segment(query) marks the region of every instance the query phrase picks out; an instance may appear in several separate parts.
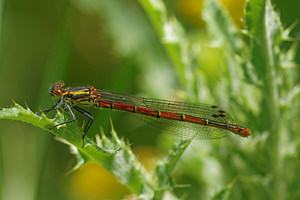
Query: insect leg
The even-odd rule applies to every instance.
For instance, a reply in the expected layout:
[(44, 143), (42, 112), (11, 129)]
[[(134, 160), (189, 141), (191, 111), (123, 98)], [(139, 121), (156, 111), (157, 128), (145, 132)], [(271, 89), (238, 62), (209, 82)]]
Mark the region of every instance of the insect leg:
[(94, 118), (93, 118), (92, 114), (85, 110), (75, 105), (74, 107), (73, 105), (73, 108), (82, 114), (89, 118), (89, 120), (84, 129), (84, 133), (82, 137), (83, 143), (83, 148), (84, 146), (84, 139), (90, 127), (93, 122)]
[(75, 116), (69, 105), (66, 103), (65, 104), (65, 105), (71, 116), (72, 120), (67, 121), (56, 125), (54, 127), (50, 128), (50, 130), (58, 126), (65, 124), (70, 123), (74, 121), (75, 121)]
[(57, 104), (53, 106), (49, 109), (39, 112), (35, 113), (38, 114), (42, 112), (45, 114), (47, 114), (49, 111), (58, 109), (59, 108), (60, 108), (63, 103), (63, 96), (58, 102)]

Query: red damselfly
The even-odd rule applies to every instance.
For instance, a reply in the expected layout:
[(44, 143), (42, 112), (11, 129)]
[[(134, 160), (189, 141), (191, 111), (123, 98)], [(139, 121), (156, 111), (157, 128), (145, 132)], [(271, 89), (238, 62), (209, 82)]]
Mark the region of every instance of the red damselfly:
[(92, 105), (93, 106), (130, 112), (136, 114), (140, 114), (145, 119), (151, 122), (153, 126), (165, 129), (169, 133), (186, 138), (205, 139), (215, 139), (227, 136), (231, 133), (237, 134), (243, 137), (248, 137), (251, 133), (250, 129), (239, 125), (233, 124), (231, 116), (219, 107), (214, 105), (198, 104), (186, 103), (178, 101), (171, 101), (151, 98), (137, 97), (132, 95), (116, 92), (96, 89), (92, 86), (74, 87), (73, 88), (69, 87), (65, 88), (63, 83), (57, 82), (50, 87), (49, 92), (50, 96), (59, 96), (60, 98), (57, 104), (47, 110), (43, 111), (45, 114), (49, 111), (59, 109), (63, 104), (73, 119), (56, 125), (52, 128), (75, 121), (75, 116), (72, 110), (72, 108), (85, 116), (89, 119), (87, 124), (85, 125), (82, 138), (83, 140), (83, 147), (85, 137), (94, 119), (91, 113), (78, 106)]

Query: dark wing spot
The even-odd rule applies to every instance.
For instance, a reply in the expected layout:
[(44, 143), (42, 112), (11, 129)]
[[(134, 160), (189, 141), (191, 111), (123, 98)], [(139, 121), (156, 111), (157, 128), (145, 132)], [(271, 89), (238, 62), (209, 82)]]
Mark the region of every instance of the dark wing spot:
[(216, 118), (221, 117), (227, 117), (223, 114), (217, 115), (213, 114), (212, 117)]

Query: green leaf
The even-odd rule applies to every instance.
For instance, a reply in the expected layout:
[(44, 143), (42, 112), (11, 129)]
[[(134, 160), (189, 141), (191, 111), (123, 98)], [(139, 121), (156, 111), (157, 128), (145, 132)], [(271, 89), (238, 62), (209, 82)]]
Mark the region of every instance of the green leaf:
[(228, 45), (229, 50), (238, 55), (241, 55), (243, 44), (243, 42), (234, 23), (225, 9), (221, 6), (219, 2), (215, 0), (211, 0), (209, 1), (205, 1), (205, 5), (204, 9), (203, 16), (207, 24), (208, 30), (211, 35), (216, 40), (223, 40), (223, 42), (226, 42), (227, 47)]
[(267, 156), (270, 160), (266, 161), (272, 166), (268, 169), (268, 173), (272, 174), (271, 189), (272, 187), (272, 197), (278, 199), (284, 199), (283, 194), (283, 187), (282, 183), (284, 160), (281, 154), (284, 150), (283, 149), (286, 144), (282, 142), (286, 132), (282, 131), (282, 127), (288, 127), (289, 120), (285, 121), (283, 120), (284, 112), (281, 112), (280, 107), (280, 100), (285, 99), (287, 95), (293, 99), (297, 93), (298, 88), (293, 86), (294, 82), (289, 74), (288, 69), (283, 69), (284, 63), (282, 62), (287, 56), (286, 52), (282, 50), (280, 44), (287, 36), (288, 31), (284, 31), (277, 14), (271, 4), (270, 0), (263, 1), (261, 0), (252, 0), (247, 2), (246, 11), (246, 22), (251, 41), (251, 56), (250, 61), (255, 70), (260, 81), (262, 100), (260, 103), (262, 110), (259, 115), (261, 127), (269, 132), (269, 136), (267, 145)]
[(226, 186), (216, 193), (214, 195), (212, 198), (212, 200), (223, 200), (228, 199), (229, 195), (229, 193), (232, 189), (233, 184), (236, 182), (237, 178), (235, 178), (231, 183)]
[(254, 35), (257, 34), (263, 30), (259, 29), (264, 27), (264, 18), (266, 1), (264, 0), (248, 0), (246, 6), (246, 11), (245, 15), (246, 19), (246, 24), (249, 29), (249, 31), (248, 29), (250, 35)]
[(281, 38), (282, 31), (282, 27), (279, 20), (277, 15), (271, 5), (270, 1), (254, 0), (247, 2), (246, 11), (246, 24), (248, 28), (248, 32), (252, 39), (252, 55), (251, 60), (253, 65), (257, 71), (260, 79), (272, 79), (272, 75), (278, 66), (278, 58), (276, 54), (279, 54), (274, 50), (277, 50), (276, 44), (278, 44)]
[(114, 130), (112, 134), (114, 139), (110, 140), (103, 135), (98, 137), (96, 144), (92, 139), (87, 139), (88, 142), (84, 148), (82, 146), (82, 139), (81, 141), (82, 129), (75, 123), (70, 123), (50, 130), (48, 129), (66, 120), (65, 116), (59, 112), (54, 119), (49, 119), (43, 114), (39, 116), (31, 112), (29, 108), (26, 109), (16, 104), (11, 108), (4, 108), (0, 110), (0, 119), (10, 119), (25, 122), (36, 126), (46, 130), (61, 138), (74, 149), (73, 153), (77, 154), (77, 159), (80, 161), (76, 167), (77, 168), (88, 161), (95, 161), (112, 173), (119, 181), (130, 189), (134, 193), (141, 196), (145, 199), (151, 199), (154, 195), (154, 188), (146, 177), (147, 176), (147, 172), (135, 158), (133, 153), (123, 140), (120, 140)]
[(247, 2), (246, 11), (246, 22), (249, 33), (251, 37), (251, 59), (250, 57), (251, 64), (255, 69), (262, 84), (262, 90), (263, 98), (262, 107), (266, 109), (265, 114), (269, 116), (261, 116), (268, 121), (262, 121), (263, 123), (268, 124), (267, 126), (271, 127), (270, 132), (271, 130), (274, 140), (277, 136), (278, 128), (273, 122), (279, 120), (279, 100), (278, 79), (281, 75), (279, 72), (280, 61), (278, 41), (281, 38), (282, 28), (277, 16), (273, 9), (269, 0), (267, 1), (252, 0)]
[(158, 186), (158, 191), (156, 194), (156, 198), (161, 199), (164, 194), (165, 190), (172, 189), (175, 185), (171, 176), (173, 170), (178, 160), (184, 152), (187, 147), (188, 147), (192, 140), (181, 140), (178, 144), (174, 144), (173, 148), (171, 150), (167, 159), (159, 163), (156, 167), (156, 174), (158, 178), (157, 182)]
[(188, 65), (190, 61), (188, 55), (186, 47), (188, 43), (186, 39), (187, 37), (183, 28), (176, 18), (168, 13), (164, 3), (162, 0), (138, 0), (146, 12), (156, 31), (158, 36), (162, 42), (167, 53), (173, 65), (174, 65), (178, 75), (182, 83), (186, 83), (185, 70), (186, 66)]
[[(205, 1), (205, 5), (203, 13), (203, 17), (207, 24), (207, 28), (210, 34), (214, 40), (218, 41), (219, 45), (224, 45), (226, 49), (225, 51), (227, 55), (226, 57), (228, 70), (230, 74), (230, 81), (234, 85), (233, 88), (240, 84), (236, 78), (238, 76), (242, 81), (244, 73), (245, 80), (251, 83), (256, 83), (258, 78), (251, 64), (247, 63), (249, 51), (244, 40), (243, 40), (241, 31), (237, 28), (227, 11), (223, 8), (219, 1), (213, 0), (209, 1)], [(236, 93), (240, 88), (232, 92)], [(242, 67), (243, 69), (242, 74), (240, 68)]]

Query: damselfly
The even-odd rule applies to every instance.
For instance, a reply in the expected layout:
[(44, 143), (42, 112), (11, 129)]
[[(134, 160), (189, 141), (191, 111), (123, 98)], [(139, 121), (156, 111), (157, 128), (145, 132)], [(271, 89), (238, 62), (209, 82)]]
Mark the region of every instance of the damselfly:
[(150, 98), (138, 97), (122, 93), (104, 90), (100, 90), (96, 89), (92, 86), (75, 87), (73, 88), (69, 87), (65, 88), (63, 83), (57, 82), (50, 87), (49, 92), (50, 96), (59, 96), (60, 98), (57, 104), (47, 110), (43, 111), (45, 114), (49, 111), (59, 109), (63, 104), (71, 116), (72, 120), (61, 123), (54, 126), (55, 127), (75, 121), (75, 116), (72, 110), (72, 108), (85, 116), (89, 119), (84, 128), (82, 139), (83, 141), (83, 147), (85, 137), (94, 119), (91, 113), (78, 106), (92, 105), (92, 106), (125, 111), (140, 115), (147, 120), (154, 126), (165, 129), (169, 133), (186, 138), (205, 139), (215, 139), (227, 136), (231, 133), (237, 134), (243, 137), (250, 136), (251, 132), (248, 128), (238, 125), (233, 124), (231, 116), (219, 107), (214, 105), (198, 104), (186, 103), (178, 101), (172, 101)]

